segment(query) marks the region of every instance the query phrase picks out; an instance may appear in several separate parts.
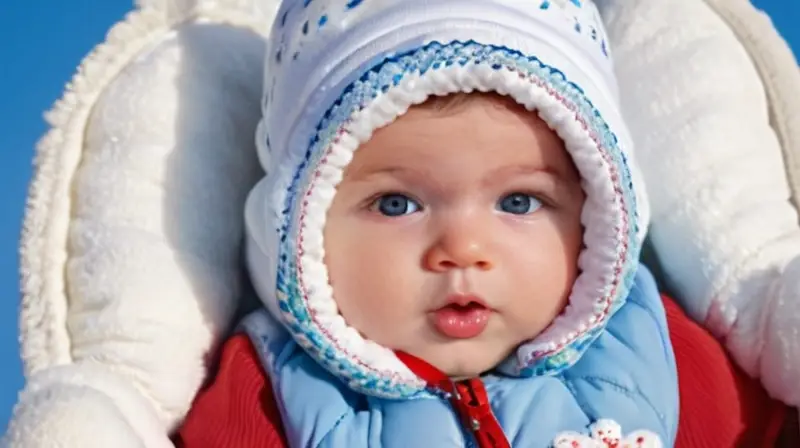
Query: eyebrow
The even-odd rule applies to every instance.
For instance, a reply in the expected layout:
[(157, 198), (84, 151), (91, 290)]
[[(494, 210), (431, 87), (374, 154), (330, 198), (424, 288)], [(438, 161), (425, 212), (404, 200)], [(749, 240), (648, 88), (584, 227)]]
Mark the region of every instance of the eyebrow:
[(532, 175), (546, 175), (552, 178), (559, 183), (565, 183), (566, 181), (565, 177), (557, 170), (550, 166), (518, 165), (509, 165), (500, 167), (492, 171), (483, 179), (483, 183), (487, 184), (492, 182), (496, 179), (506, 179), (513, 176)]
[(383, 175), (404, 174), (402, 173), (410, 174), (417, 176), (416, 170), (413, 170), (405, 167), (397, 166), (391, 166), (378, 169), (372, 169), (368, 166), (360, 169), (355, 169), (347, 178), (352, 182), (362, 182), (370, 178)]

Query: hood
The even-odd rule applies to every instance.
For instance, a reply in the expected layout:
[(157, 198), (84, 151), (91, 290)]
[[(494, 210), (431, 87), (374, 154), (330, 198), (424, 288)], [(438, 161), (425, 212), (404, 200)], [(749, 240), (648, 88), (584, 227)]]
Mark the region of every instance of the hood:
[(258, 133), (259, 158), (267, 174), (249, 195), (246, 211), (248, 267), (257, 292), (268, 309), (315, 360), (358, 392), (388, 398), (409, 398), (428, 393), (424, 382), (390, 350), (360, 336), (338, 313), (323, 260), (323, 226), (338, 183), (354, 152), (372, 133), (431, 95), (490, 90), (507, 96), (539, 114), (562, 138), (583, 180), (586, 199), (582, 216), (585, 248), (578, 260), (580, 270), (566, 308), (544, 332), (522, 345), (498, 369), (508, 376), (553, 375), (574, 364), (626, 299), (635, 273), (648, 218), (644, 189), (633, 161), (630, 137), (622, 119), (605, 32), (594, 4), (583, 0), (298, 0), (283, 2), (272, 29), (267, 56), (262, 119)]

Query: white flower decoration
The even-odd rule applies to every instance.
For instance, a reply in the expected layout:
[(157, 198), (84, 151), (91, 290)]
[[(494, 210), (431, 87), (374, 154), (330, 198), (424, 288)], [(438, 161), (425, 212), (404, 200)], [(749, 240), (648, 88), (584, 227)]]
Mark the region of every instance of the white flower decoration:
[(557, 435), (553, 442), (553, 448), (663, 448), (663, 444), (658, 435), (650, 431), (644, 430), (634, 431), (623, 437), (621, 426), (613, 420), (607, 419), (602, 419), (589, 426), (589, 436), (576, 432), (564, 432)]

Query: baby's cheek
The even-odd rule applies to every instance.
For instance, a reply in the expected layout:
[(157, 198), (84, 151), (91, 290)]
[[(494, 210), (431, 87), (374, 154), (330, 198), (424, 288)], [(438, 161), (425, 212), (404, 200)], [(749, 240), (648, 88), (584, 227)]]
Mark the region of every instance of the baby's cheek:
[(374, 284), (362, 284), (350, 289), (337, 300), (341, 314), (347, 323), (365, 337), (383, 346), (399, 348), (404, 338), (403, 333), (411, 320), (407, 314), (410, 308), (400, 301), (398, 296), (386, 291)]
[(333, 294), (342, 315), (348, 323), (371, 339), (380, 340), (387, 336), (386, 333), (400, 326), (406, 312), (412, 308), (408, 302), (416, 296), (412, 291), (414, 280), (409, 275), (407, 267), (415, 264), (376, 251), (367, 244), (359, 244), (343, 257), (331, 253), (327, 262)]
[(577, 274), (577, 254), (564, 247), (558, 239), (551, 236), (547, 238), (536, 238), (532, 245), (523, 250), (519, 249), (516, 262), (506, 276), (507, 280), (517, 286), (511, 290), (512, 301), (508, 318), (512, 333), (523, 340), (532, 338), (542, 331), (561, 313), (567, 302)]

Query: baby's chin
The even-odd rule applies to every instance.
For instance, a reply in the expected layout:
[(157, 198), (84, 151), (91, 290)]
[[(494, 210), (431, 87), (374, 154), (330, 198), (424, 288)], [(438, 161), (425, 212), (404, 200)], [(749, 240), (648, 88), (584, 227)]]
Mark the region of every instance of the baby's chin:
[(438, 368), (450, 378), (456, 381), (466, 379), (478, 377), (495, 369), (500, 363), (498, 362), (487, 362), (483, 363), (479, 362), (466, 362), (458, 363), (448, 362), (447, 365)]
[(508, 350), (503, 351), (493, 350), (489, 351), (478, 347), (440, 347), (440, 350), (432, 350), (416, 355), (423, 359), (451, 378), (457, 380), (478, 377), (486, 373), (495, 369), (499, 364), (505, 360), (508, 355)]

